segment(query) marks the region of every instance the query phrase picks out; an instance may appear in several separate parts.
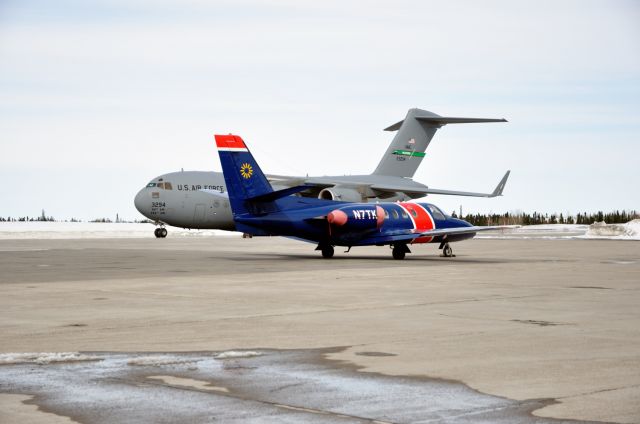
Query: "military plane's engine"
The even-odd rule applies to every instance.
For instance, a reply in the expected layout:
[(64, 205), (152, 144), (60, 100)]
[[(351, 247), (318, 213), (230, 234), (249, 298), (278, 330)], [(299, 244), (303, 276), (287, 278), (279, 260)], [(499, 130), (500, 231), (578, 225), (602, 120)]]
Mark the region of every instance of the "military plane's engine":
[(332, 227), (344, 231), (363, 231), (380, 229), (385, 219), (385, 212), (382, 207), (375, 205), (360, 205), (358, 206), (348, 206), (331, 211), (327, 216), (327, 220)]
[(319, 199), (339, 201), (352, 202), (365, 202), (368, 200), (363, 198), (362, 194), (357, 190), (350, 188), (335, 186), (334, 187), (326, 188), (320, 191), (318, 197)]

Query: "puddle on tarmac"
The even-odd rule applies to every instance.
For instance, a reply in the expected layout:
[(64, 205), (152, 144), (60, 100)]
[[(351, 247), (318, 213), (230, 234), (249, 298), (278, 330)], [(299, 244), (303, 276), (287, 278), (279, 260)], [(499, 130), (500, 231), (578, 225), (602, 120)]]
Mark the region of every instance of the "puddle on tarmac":
[(85, 352), (66, 355), (73, 360), (62, 362), (46, 362), (31, 354), (35, 359), (25, 362), (23, 356), (13, 354), (21, 360), (14, 364), (6, 359), (0, 367), (0, 392), (35, 395), (33, 402), (43, 410), (84, 422), (219, 422), (232, 423), (260, 422), (323, 423), (343, 422), (444, 423), (545, 423), (576, 422), (533, 417), (530, 412), (555, 402), (549, 399), (517, 401), (480, 393), (459, 382), (426, 378), (391, 376), (360, 372), (353, 366), (325, 359), (324, 355), (342, 349), (322, 349), (318, 350), (253, 350), (243, 356), (242, 351), (220, 356), (220, 352), (173, 353), (93, 353)]

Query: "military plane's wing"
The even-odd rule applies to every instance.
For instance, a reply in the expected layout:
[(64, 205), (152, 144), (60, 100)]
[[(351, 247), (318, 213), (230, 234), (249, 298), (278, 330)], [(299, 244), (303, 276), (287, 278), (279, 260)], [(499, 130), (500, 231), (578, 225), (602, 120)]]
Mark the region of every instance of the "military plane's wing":
[(228, 193), (226, 192), (222, 192), (217, 190), (207, 189), (200, 189), (199, 191), (210, 195), (228, 200)]
[(382, 191), (402, 191), (413, 195), (412, 197), (417, 197), (421, 194), (425, 195), (430, 194), (452, 195), (474, 197), (489, 197), (489, 198), (501, 196), (511, 171), (507, 171), (492, 193), (488, 193), (470, 192), (462, 191), (444, 190), (440, 189), (426, 188), (422, 189), (418, 188), (410, 188), (391, 185), (386, 185), (374, 184), (369, 187), (372, 189)]

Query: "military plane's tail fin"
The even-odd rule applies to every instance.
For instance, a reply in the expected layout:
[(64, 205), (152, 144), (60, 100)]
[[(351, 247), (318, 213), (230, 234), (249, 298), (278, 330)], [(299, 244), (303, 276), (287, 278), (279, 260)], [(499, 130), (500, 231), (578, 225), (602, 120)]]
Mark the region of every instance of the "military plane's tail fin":
[(426, 150), (437, 130), (444, 125), (450, 124), (463, 123), (507, 122), (503, 119), (443, 117), (428, 111), (419, 109), (410, 109), (405, 119), (394, 124), (385, 129), (385, 131), (398, 131), (373, 174), (378, 175), (395, 176), (412, 178), (425, 155)]
[(216, 144), (218, 149), (224, 177), (226, 184), (233, 213), (238, 214), (247, 212), (247, 200), (260, 197), (265, 196), (273, 192), (273, 189), (257, 163), (240, 136), (230, 135), (215, 135)]

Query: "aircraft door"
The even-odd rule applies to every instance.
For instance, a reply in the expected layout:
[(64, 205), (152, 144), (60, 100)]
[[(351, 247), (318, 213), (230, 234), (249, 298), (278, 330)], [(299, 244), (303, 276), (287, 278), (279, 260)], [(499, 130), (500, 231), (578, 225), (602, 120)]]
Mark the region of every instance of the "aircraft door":
[(196, 204), (194, 215), (194, 225), (196, 225), (204, 222), (205, 218), (205, 204)]

